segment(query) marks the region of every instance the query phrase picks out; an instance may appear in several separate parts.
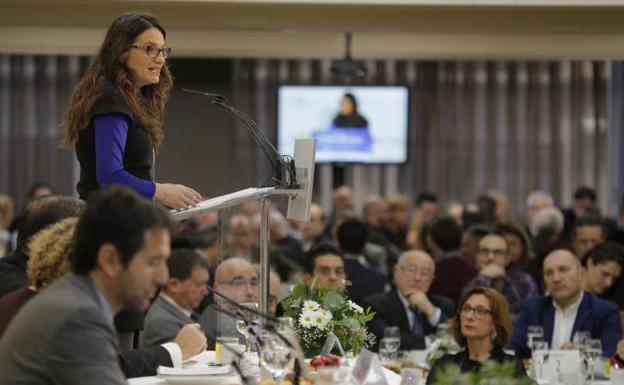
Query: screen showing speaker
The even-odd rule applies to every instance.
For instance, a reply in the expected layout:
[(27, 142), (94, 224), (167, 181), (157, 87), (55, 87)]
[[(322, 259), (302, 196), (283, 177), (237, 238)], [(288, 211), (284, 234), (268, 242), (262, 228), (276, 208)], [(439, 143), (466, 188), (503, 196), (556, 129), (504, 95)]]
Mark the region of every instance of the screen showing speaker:
[(319, 86), (283, 85), (278, 87), (278, 152), (292, 155), (295, 139), (306, 138), (315, 138), (317, 142), (316, 151), (316, 163), (362, 163), (383, 164), (404, 163), (407, 159), (409, 95), (407, 86)]

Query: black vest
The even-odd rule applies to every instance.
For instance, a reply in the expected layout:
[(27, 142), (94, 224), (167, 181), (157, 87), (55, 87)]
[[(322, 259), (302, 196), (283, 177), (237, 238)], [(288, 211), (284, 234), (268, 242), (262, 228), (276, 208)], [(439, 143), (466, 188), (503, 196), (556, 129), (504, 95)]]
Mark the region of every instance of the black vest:
[(111, 87), (94, 105), (91, 112), (91, 119), (87, 127), (80, 130), (75, 149), (80, 166), (80, 179), (77, 185), (77, 191), (81, 199), (87, 199), (90, 193), (102, 189), (97, 181), (96, 170), (95, 138), (94, 117), (101, 115), (120, 113), (125, 115), (131, 120), (124, 149), (123, 166), (126, 171), (139, 178), (152, 181), (153, 153), (153, 147), (150, 134), (147, 129), (135, 116), (133, 112), (116, 90)]

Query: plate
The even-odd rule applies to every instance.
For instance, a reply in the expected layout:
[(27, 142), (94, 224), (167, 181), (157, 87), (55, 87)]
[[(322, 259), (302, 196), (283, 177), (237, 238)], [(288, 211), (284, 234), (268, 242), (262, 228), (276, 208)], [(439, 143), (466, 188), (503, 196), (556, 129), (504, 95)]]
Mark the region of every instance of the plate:
[(183, 385), (211, 385), (230, 384), (237, 383), (239, 379), (235, 376), (229, 375), (197, 375), (160, 375), (157, 377), (163, 380), (170, 384)]

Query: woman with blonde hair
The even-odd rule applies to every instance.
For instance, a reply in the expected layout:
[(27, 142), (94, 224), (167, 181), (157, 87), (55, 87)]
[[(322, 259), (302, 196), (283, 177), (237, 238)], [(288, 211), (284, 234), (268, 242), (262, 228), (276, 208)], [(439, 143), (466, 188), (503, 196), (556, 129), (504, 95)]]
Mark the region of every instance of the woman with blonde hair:
[(28, 245), (30, 258), (27, 267), (27, 273), (32, 285), (14, 291), (0, 299), (0, 337), (2, 336), (6, 328), (20, 308), (40, 291), (69, 271), (70, 267), (69, 255), (72, 249), (75, 229), (78, 217), (67, 218), (45, 228), (33, 236)]
[(509, 341), (512, 331), (512, 323), (508, 308), (504, 297), (496, 290), (484, 287), (475, 287), (466, 291), (460, 299), (457, 313), (451, 323), (451, 331), (454, 339), (464, 350), (456, 354), (447, 354), (443, 356), (434, 363), (428, 376), (426, 384), (435, 384), (439, 372), (446, 366), (450, 364), (458, 365), (462, 373), (480, 371), (484, 362), (491, 361), (499, 363), (511, 361), (515, 363), (514, 377), (526, 377), (527, 375), (521, 360), (505, 353), (503, 349)]

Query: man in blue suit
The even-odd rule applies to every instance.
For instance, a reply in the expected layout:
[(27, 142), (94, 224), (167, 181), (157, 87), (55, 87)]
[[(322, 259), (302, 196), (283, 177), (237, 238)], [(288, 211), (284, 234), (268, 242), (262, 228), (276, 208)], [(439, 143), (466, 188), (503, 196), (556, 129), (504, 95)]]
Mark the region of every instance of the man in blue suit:
[(544, 283), (550, 296), (530, 298), (526, 301), (523, 309), (515, 323), (511, 342), (509, 348), (513, 350), (521, 357), (525, 358), (530, 356), (530, 350), (527, 344), (527, 326), (542, 326), (544, 331), (544, 340), (550, 343), (551, 349), (566, 349), (572, 347), (571, 340), (576, 331), (587, 331), (591, 333), (592, 338), (602, 340), (603, 356), (612, 357), (616, 351), (616, 345), (621, 336), (621, 327), (618, 306), (614, 303), (599, 298), (594, 295), (582, 290), (580, 261), (568, 250), (555, 250), (546, 257), (543, 264)]

